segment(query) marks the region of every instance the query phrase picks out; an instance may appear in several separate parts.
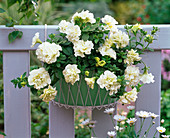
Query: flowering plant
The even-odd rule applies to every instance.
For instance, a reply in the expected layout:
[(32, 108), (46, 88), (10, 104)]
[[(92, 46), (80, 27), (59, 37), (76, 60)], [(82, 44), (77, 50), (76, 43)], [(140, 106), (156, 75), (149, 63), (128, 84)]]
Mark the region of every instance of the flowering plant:
[[(106, 108), (104, 112), (104, 113), (109, 115), (112, 123), (113, 125), (111, 129), (107, 132), (107, 138), (115, 138), (113, 137), (120, 138), (148, 138), (150, 137), (155, 138), (158, 133), (164, 138), (168, 138), (170, 137), (169, 135), (165, 135), (166, 128), (165, 128), (161, 126), (154, 126), (156, 125), (155, 121), (158, 119), (159, 115), (156, 114), (151, 112), (143, 111), (136, 111), (136, 114), (135, 111), (135, 106), (127, 106), (128, 112), (122, 111), (118, 111), (118, 114), (115, 115), (115, 108)], [(77, 124), (75, 128), (78, 129), (78, 126), (81, 126), (81, 128), (79, 128), (81, 131), (89, 129), (89, 132), (91, 132), (91, 136), (92, 135), (97, 138), (98, 135), (94, 130), (95, 125), (94, 124), (92, 128), (91, 125), (90, 127), (91, 123), (98, 123), (95, 121), (93, 121), (88, 118), (85, 120), (81, 118), (78, 125)], [(135, 131), (135, 125), (137, 121), (138, 120), (141, 122), (140, 125), (139, 129)], [(152, 129), (154, 133), (150, 134), (150, 130)], [(150, 121), (150, 123), (146, 125), (146, 121)], [(161, 123), (163, 123), (162, 121), (161, 119)]]
[[(43, 67), (32, 70), (27, 78), (25, 74), (19, 78), (12, 80), (13, 83), (20, 88), (26, 85), (33, 90), (37, 90), (39, 94), (41, 94), (40, 98), (47, 102), (55, 98), (56, 93), (58, 96), (59, 87), (58, 82), (62, 77), (65, 83), (70, 84), (67, 89), (77, 91), (82, 87), (75, 88), (76, 84), (83, 79), (81, 85), (85, 85), (84, 81), (89, 87), (83, 91), (89, 89), (94, 90), (98, 87), (105, 90), (100, 93), (108, 92), (107, 96), (118, 99), (124, 104), (127, 104), (136, 100), (137, 94), (140, 90), (142, 83), (154, 83), (154, 77), (151, 73), (147, 74), (149, 69), (139, 56), (144, 53), (145, 50), (152, 50), (149, 46), (155, 39), (154, 37), (159, 28), (154, 27), (149, 34), (141, 28), (140, 24), (132, 25), (125, 25), (125, 32), (123, 32), (117, 28), (118, 22), (112, 17), (106, 14), (102, 19), (98, 18), (94, 18), (94, 15), (88, 11), (84, 11), (74, 14), (70, 22), (63, 20), (59, 23), (59, 34), (50, 34), (48, 39), (43, 43), (39, 38), (39, 33), (36, 33), (32, 41), (32, 47), (37, 43), (40, 43), (36, 51), (37, 58), (43, 63)], [(143, 73), (140, 73), (139, 69), (136, 65), (140, 63), (144, 63)], [(127, 87), (131, 87), (131, 91), (127, 91)], [(93, 97), (96, 97), (95, 93)]]

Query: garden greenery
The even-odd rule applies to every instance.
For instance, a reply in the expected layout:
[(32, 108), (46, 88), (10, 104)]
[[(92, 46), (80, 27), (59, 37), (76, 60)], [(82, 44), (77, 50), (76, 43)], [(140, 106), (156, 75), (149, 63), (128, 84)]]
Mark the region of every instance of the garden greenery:
[[(123, 32), (117, 28), (116, 24), (119, 23), (112, 17), (106, 14), (102, 19), (98, 18), (94, 18), (94, 15), (88, 11), (83, 11), (79, 13), (76, 12), (73, 16), (71, 22), (69, 22), (62, 20), (59, 25), (59, 34), (50, 34), (48, 39), (43, 43), (39, 38), (39, 32), (36, 33), (32, 40), (32, 47), (37, 43), (40, 43), (36, 51), (37, 58), (44, 63), (42, 67), (31, 71), (27, 78), (25, 73), (19, 78), (12, 80), (13, 83), (20, 88), (26, 85), (42, 94), (40, 97), (46, 102), (54, 99), (57, 92), (55, 85), (60, 78), (64, 78), (67, 83), (71, 83), (73, 85), (80, 80), (80, 76), (86, 76), (85, 80), (88, 86), (92, 89), (94, 88), (94, 84), (97, 83), (100, 87), (102, 89), (109, 91), (109, 95), (113, 98), (120, 99), (121, 104), (127, 104), (136, 100), (137, 94), (140, 90), (140, 87), (145, 83), (154, 83), (154, 76), (150, 73), (148, 73), (149, 68), (145, 64), (140, 56), (146, 50), (152, 50), (149, 46), (155, 39), (156, 32), (158, 31), (158, 27), (154, 27), (149, 34), (141, 28), (140, 24), (132, 25), (125, 25), (125, 32)], [(139, 68), (135, 66), (140, 63), (144, 64), (143, 73), (140, 73)], [(128, 91), (125, 89), (128, 87), (133, 90)]]

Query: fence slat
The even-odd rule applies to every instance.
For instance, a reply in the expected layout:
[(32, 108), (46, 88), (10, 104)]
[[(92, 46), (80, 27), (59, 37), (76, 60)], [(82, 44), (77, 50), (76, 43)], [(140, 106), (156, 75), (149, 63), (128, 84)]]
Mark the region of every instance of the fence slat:
[(4, 112), (5, 130), (6, 138), (31, 138), (31, 134), (30, 107), (30, 95), (29, 90), (28, 88), (16, 89), (10, 81), (15, 78), (19, 76), (26, 71), (28, 72), (29, 70), (30, 61), (29, 52), (23, 52), (25, 51), (21, 52), (3, 52), (3, 68), (4, 88)]
[[(155, 83), (151, 84), (146, 84), (142, 87), (141, 91), (138, 96), (138, 98), (136, 102), (136, 111), (144, 110), (145, 111), (149, 111), (154, 113), (160, 115), (160, 110), (161, 86), (161, 51), (156, 51), (152, 52), (146, 52), (144, 56), (143, 54), (143, 59), (148, 66), (150, 67), (150, 71), (155, 77)], [(151, 129), (149, 134), (148, 137), (149, 138), (153, 137), (153, 133), (154, 134), (156, 129), (155, 127), (160, 125), (160, 119), (159, 117), (155, 120), (155, 125)], [(150, 119), (146, 119), (145, 123), (144, 124), (143, 130), (146, 130), (148, 128), (150, 121)], [(138, 120), (136, 124), (136, 131), (138, 131), (140, 126), (140, 121)], [(144, 131), (141, 133), (143, 134)], [(159, 137), (158, 134), (157, 137)]]
[[(106, 138), (107, 136), (107, 132), (109, 131), (113, 131), (113, 125), (111, 119), (109, 115), (104, 113), (104, 110), (106, 109), (97, 110), (99, 109), (94, 109), (92, 112), (92, 120), (98, 121), (97, 122), (95, 126), (94, 130), (98, 138)], [(115, 113), (116, 115), (116, 112)]]
[[(11, 50), (18, 50), (16, 51), (23, 50), (36, 50), (38, 45), (37, 45), (33, 48), (30, 47), (32, 38), (36, 32), (39, 32), (40, 34), (40, 39), (43, 40), (44, 40), (44, 25), (28, 25), (20, 26), (22, 25), (17, 26), (16, 24), (15, 29), (18, 29), (23, 32), (23, 34), (22, 39), (18, 40), (13, 42), (13, 46), (10, 45), (8, 41), (8, 34), (13, 31), (13, 28), (8, 28), (4, 26), (0, 26), (0, 42), (3, 42), (4, 44), (5, 45), (0, 45), (0, 50), (6, 51)], [(169, 40), (170, 32), (170, 25), (142, 25), (141, 27), (149, 33), (153, 26), (156, 26), (160, 28), (160, 32), (158, 32), (158, 36), (159, 36), (157, 41), (153, 41), (155, 42), (150, 46), (154, 49), (169, 49), (170, 47), (170, 38)], [(59, 27), (56, 25), (48, 25), (47, 29), (48, 33), (48, 34), (53, 33), (57, 33), (56, 29)], [(124, 30), (124, 25), (118, 25), (118, 29)], [(20, 44), (23, 43), (24, 45), (24, 46)]]
[(70, 108), (68, 109), (63, 108), (65, 107), (58, 107), (58, 105), (54, 105), (51, 101), (49, 107), (49, 138), (74, 138), (74, 110)]

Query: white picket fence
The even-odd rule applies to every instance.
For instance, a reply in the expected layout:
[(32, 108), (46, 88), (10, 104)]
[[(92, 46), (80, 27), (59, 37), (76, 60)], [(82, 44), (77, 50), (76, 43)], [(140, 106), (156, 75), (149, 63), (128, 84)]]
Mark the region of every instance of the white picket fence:
[[(8, 39), (8, 34), (14, 30), (11, 28), (7, 28), (4, 26), (0, 26), (0, 50), (3, 51), (3, 70), (4, 92), (5, 130), (6, 138), (31, 138), (31, 127), (30, 96), (30, 92), (29, 88), (15, 89), (13, 85), (10, 81), (14, 78), (19, 76), (26, 71), (29, 72), (30, 62), (30, 56), (29, 51), (37, 48), (30, 48), (32, 38), (36, 32), (40, 32), (40, 36), (41, 40), (44, 40), (44, 26), (38, 25), (40, 26), (15, 26), (16, 29), (23, 31), (23, 35), (22, 39), (17, 40), (11, 44), (9, 44)], [(161, 85), (161, 49), (170, 49), (170, 25), (154, 25), (160, 28), (158, 40), (153, 43), (152, 48), (156, 50), (153, 52), (146, 52), (143, 56), (143, 60), (151, 67), (150, 71), (154, 74), (155, 78), (155, 83), (144, 86), (138, 96), (138, 99), (136, 103), (136, 111), (143, 110), (150, 111), (160, 115)], [(71, 109), (60, 108), (56, 105), (50, 103), (49, 110), (49, 132), (50, 138), (74, 138), (74, 110), (70, 108)], [(95, 131), (99, 138), (107, 138), (107, 130), (112, 130), (112, 124), (107, 115), (103, 113), (104, 109), (100, 110), (94, 109), (92, 112), (92, 119), (97, 121)], [(47, 33), (56, 33), (57, 26), (48, 26)], [(144, 25), (141, 27), (148, 31), (152, 29), (152, 25)], [(155, 127), (153, 127), (148, 137), (151, 138), (151, 136), (155, 131)], [(136, 130), (140, 129), (139, 128), (140, 122), (136, 122)], [(154, 122), (156, 122), (155, 126), (158, 126), (160, 120), (159, 118)], [(149, 120), (146, 120), (145, 126), (149, 124)], [(123, 26), (118, 26), (119, 29), (123, 30)]]

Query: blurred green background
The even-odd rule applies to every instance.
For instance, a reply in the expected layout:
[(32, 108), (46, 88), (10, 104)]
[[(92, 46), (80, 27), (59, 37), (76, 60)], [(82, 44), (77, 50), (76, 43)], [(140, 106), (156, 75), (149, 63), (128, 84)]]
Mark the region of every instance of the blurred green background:
[[(0, 25), (10, 24), (11, 23), (15, 24), (28, 25), (38, 25), (40, 24), (57, 25), (62, 19), (69, 20), (76, 11), (87, 10), (94, 13), (95, 17), (102, 17), (107, 14), (111, 15), (121, 24), (133, 24), (137, 23), (144, 24), (170, 24), (170, 0), (38, 0), (38, 5), (35, 10), (30, 0), (0, 0), (0, 8), (6, 9), (6, 13), (0, 13)], [(39, 98), (31, 94), (31, 114), (32, 124), (31, 122), (32, 130), (32, 138), (47, 138), (49, 133), (48, 128), (48, 105), (40, 100)], [(162, 63), (162, 83), (161, 118), (166, 120), (162, 125), (167, 128), (166, 134), (170, 134), (170, 102), (169, 98), (170, 94), (170, 53), (168, 50), (161, 51), (163, 56)], [(0, 52), (0, 131), (4, 131), (4, 127), (3, 93), (3, 83), (2, 56), (2, 52)], [(90, 137), (89, 134), (90, 134), (88, 130), (80, 125), (78, 125), (80, 119), (83, 117), (87, 118), (89, 116), (86, 112), (81, 113), (77, 111), (75, 112), (77, 120), (75, 121), (76, 131), (76, 138), (81, 138)], [(34, 52), (31, 52), (31, 65), (39, 65), (40, 63), (36, 59)], [(27, 5), (19, 5), (19, 1), (26, 2)], [(15, 3), (9, 7), (9, 1), (13, 1)]]

